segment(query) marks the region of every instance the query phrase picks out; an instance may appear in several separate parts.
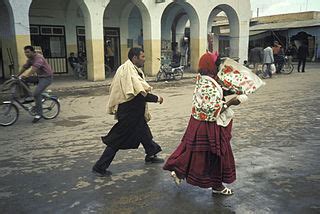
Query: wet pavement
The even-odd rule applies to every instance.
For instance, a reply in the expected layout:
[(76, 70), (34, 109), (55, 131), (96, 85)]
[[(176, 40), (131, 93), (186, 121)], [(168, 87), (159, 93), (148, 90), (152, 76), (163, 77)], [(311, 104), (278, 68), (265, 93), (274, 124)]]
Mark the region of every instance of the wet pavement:
[[(99, 178), (90, 173), (91, 167), (103, 151), (104, 147), (100, 140), (100, 136), (105, 134), (115, 122), (112, 116), (105, 113), (107, 87), (108, 83), (89, 83), (84, 87), (79, 87), (78, 83), (68, 87), (60, 82), (52, 86), (53, 93), (59, 94), (62, 107), (59, 117), (50, 121), (41, 120), (36, 124), (31, 123), (32, 118), (23, 111), (17, 123), (10, 127), (0, 127), (0, 213), (162, 213), (320, 213), (320, 169), (319, 165), (320, 147), (320, 111), (319, 107), (320, 89), (320, 65), (307, 66), (307, 73), (295, 73), (288, 75), (275, 75), (273, 79), (266, 79), (266, 86), (250, 97), (249, 102), (234, 108), (235, 114), (232, 143), (237, 169), (237, 181), (231, 185), (236, 194), (229, 197), (216, 196), (212, 197), (210, 189), (203, 189), (183, 183), (179, 188), (172, 181), (168, 172), (162, 170), (162, 165), (145, 165), (143, 148), (118, 152), (109, 169), (114, 173), (110, 178)], [(182, 81), (163, 83), (150, 83), (155, 87), (154, 93), (161, 95), (165, 98), (164, 104), (149, 104), (153, 118), (150, 124), (155, 140), (163, 147), (162, 157), (166, 158), (178, 145), (186, 127), (190, 115), (193, 80), (189, 78)]]

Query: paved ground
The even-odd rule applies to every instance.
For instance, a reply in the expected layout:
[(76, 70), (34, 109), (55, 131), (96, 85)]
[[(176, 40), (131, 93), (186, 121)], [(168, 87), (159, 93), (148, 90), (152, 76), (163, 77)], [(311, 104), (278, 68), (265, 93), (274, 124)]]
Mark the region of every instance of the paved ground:
[[(99, 138), (109, 130), (114, 123), (113, 117), (105, 114), (106, 94), (106, 87), (88, 83), (88, 87), (78, 90), (77, 82), (71, 87), (62, 87), (63, 83), (57, 83), (51, 88), (61, 97), (62, 111), (58, 118), (51, 121), (42, 121), (37, 124), (31, 124), (32, 118), (24, 113), (16, 124), (10, 127), (0, 127), (0, 213), (155, 213), (320, 213), (320, 170), (319, 166), (320, 144), (320, 120), (319, 97), (320, 67), (316, 65), (309, 65), (305, 74), (297, 73), (276, 76), (271, 80), (266, 80), (267, 85), (251, 97), (249, 102), (235, 108), (236, 116), (234, 123), (232, 143), (237, 167), (237, 181), (231, 186), (235, 191), (235, 195), (230, 197), (212, 197), (209, 189), (203, 189), (191, 186), (185, 183), (178, 187), (172, 182), (168, 172), (162, 170), (162, 165), (144, 165), (144, 149), (124, 151), (119, 152), (110, 168), (113, 174), (110, 178), (98, 178), (90, 173), (91, 167), (100, 155), (104, 147)], [(153, 103), (150, 107), (153, 119), (150, 123), (155, 139), (163, 148), (162, 156), (167, 157), (176, 148), (185, 130), (190, 113), (191, 99), (193, 89), (192, 78), (180, 82), (152, 83), (155, 87), (154, 93), (164, 96), (165, 102), (161, 105)]]

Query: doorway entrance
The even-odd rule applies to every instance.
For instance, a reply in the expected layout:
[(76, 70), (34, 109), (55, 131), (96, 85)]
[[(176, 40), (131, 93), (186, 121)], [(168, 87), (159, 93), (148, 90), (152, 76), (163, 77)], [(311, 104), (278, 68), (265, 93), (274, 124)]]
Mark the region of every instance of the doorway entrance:
[(120, 55), (120, 29), (118, 28), (113, 28), (105, 27), (104, 30), (104, 44), (105, 58), (104, 56), (105, 61), (106, 73), (109, 72), (114, 72), (120, 65), (121, 60)]
[(64, 26), (60, 26), (38, 25), (30, 25), (31, 43), (32, 46), (40, 47), (38, 51), (42, 53), (54, 71), (54, 73), (67, 73), (67, 66), (66, 45), (65, 30)]

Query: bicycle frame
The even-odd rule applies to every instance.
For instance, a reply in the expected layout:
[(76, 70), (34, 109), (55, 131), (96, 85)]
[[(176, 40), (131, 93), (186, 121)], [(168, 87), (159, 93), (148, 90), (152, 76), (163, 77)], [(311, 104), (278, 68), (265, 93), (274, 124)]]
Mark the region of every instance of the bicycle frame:
[[(9, 89), (10, 94), (7, 100), (1, 103), (5, 106), (1, 110), (1, 119), (0, 126), (9, 126), (15, 123), (19, 116), (19, 106), (26, 111), (32, 116), (36, 116), (35, 105), (35, 99), (28, 100), (28, 97), (30, 97), (31, 91), (27, 83), (22, 85), (23, 81), (16, 77), (12, 77), (12, 81), (8, 81), (5, 86), (4, 91), (8, 91)], [(45, 119), (52, 119), (58, 116), (60, 109), (60, 103), (57, 96), (48, 95), (49, 91), (41, 93), (41, 103), (43, 111), (42, 117)], [(17, 93), (19, 89), (23, 90), (21, 95)], [(9, 117), (5, 116), (9, 115)]]
[[(32, 97), (32, 92), (28, 84), (28, 83), (25, 82), (21, 80), (14, 76), (12, 76), (12, 79), (17, 81), (14, 86), (10, 89), (11, 96), (9, 101), (6, 101), (2, 103), (8, 104), (10, 103), (19, 107), (19, 106), (26, 111), (32, 116), (33, 116), (36, 114), (32, 112), (34, 105), (35, 101), (34, 100), (26, 101), (21, 101), (16, 97), (15, 96), (17, 89), (18, 84), (23, 87), (23, 89), (27, 91), (29, 97)], [(42, 93), (42, 96), (46, 96), (49, 97), (51, 96), (46, 93)]]
[[(34, 112), (33, 114), (32, 109), (34, 105), (31, 104), (34, 104), (34, 100), (30, 101), (29, 101), (26, 103), (21, 102), (20, 100), (16, 98), (12, 95), (11, 99), (9, 101), (5, 101), (2, 103), (7, 104), (12, 104), (18, 106), (19, 106), (26, 111), (32, 116), (34, 116)], [(30, 105), (27, 105), (28, 104)]]

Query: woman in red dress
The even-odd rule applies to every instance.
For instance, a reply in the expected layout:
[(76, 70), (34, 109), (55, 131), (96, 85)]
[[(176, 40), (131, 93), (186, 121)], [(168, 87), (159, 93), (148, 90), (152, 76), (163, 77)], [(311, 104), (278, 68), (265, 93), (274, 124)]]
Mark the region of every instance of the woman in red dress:
[(231, 109), (227, 109), (232, 105), (237, 105), (241, 102), (235, 97), (226, 102), (224, 98), (227, 94), (217, 82), (217, 68), (220, 63), (218, 55), (208, 52), (199, 59), (199, 73), (197, 77), (197, 81), (195, 91), (193, 97), (192, 114), (185, 132), (180, 144), (167, 160), (163, 168), (165, 170), (170, 170), (176, 184), (180, 184), (184, 178), (189, 184), (203, 188), (212, 188), (212, 193), (227, 195), (232, 195), (233, 191), (222, 184), (225, 183), (230, 184), (236, 180), (236, 173), (234, 157), (230, 143), (232, 126), (232, 117), (233, 113)]

